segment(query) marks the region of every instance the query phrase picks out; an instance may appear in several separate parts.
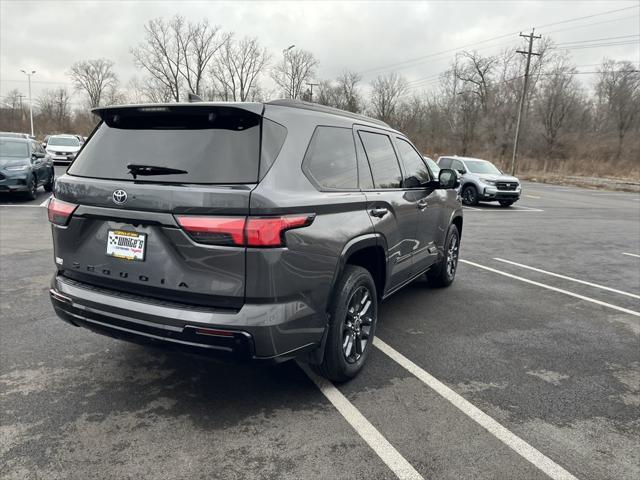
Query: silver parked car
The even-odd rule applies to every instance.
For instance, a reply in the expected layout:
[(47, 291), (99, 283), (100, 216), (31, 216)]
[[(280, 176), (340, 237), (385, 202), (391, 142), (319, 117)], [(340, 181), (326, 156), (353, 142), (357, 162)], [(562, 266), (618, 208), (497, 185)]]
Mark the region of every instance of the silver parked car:
[(75, 158), (82, 145), (77, 136), (75, 135), (61, 134), (59, 135), (51, 135), (46, 140), (46, 151), (52, 158), (55, 163), (70, 164)]
[(480, 201), (498, 201), (501, 206), (508, 207), (519, 200), (522, 190), (520, 182), (516, 177), (506, 175), (489, 161), (468, 157), (447, 156), (438, 158), (438, 167), (456, 170), (461, 176), (460, 180), (462, 201), (466, 205), (475, 205)]

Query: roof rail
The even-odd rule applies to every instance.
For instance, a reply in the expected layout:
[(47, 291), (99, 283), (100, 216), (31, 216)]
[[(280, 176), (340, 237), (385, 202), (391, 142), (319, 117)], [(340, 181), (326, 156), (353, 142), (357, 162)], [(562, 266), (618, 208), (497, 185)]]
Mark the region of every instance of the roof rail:
[(363, 115), (331, 107), (294, 99), (279, 99), (264, 103), (268, 105), (284, 106), (309, 110), (336, 115), (379, 125), (387, 128), (391, 128), (386, 122)]

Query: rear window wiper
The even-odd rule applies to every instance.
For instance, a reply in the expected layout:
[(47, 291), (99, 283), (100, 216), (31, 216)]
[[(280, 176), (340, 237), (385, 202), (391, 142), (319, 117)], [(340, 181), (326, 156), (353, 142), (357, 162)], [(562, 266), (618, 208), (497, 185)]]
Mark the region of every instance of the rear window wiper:
[(180, 174), (187, 174), (188, 172), (184, 170), (161, 166), (150, 165), (136, 164), (128, 164), (127, 168), (132, 175), (134, 180), (135, 180), (138, 175), (143, 176), (161, 175)]

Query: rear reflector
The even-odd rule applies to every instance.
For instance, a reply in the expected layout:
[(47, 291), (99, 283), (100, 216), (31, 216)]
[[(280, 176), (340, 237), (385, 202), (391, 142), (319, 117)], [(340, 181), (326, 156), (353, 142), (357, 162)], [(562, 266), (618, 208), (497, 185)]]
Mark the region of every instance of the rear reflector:
[(214, 336), (225, 337), (233, 337), (234, 335), (235, 334), (231, 331), (222, 330), (206, 328), (196, 328), (195, 331), (197, 334)]
[(62, 226), (67, 225), (71, 216), (78, 206), (78, 205), (62, 201), (53, 197), (49, 200), (48, 208), (48, 218), (51, 223)]
[(302, 214), (277, 217), (221, 217), (199, 216), (176, 216), (177, 222), (194, 241), (211, 245), (234, 246), (269, 247), (284, 246), (284, 231), (309, 226), (315, 218), (315, 214)]

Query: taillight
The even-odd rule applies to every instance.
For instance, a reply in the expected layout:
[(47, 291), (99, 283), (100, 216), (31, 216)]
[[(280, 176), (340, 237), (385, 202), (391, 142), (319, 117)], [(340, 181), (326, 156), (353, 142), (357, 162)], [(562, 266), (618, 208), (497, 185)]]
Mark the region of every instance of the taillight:
[(221, 217), (187, 216), (177, 216), (176, 218), (181, 227), (185, 230), (194, 241), (201, 243), (215, 245), (240, 246), (244, 246), (244, 229), (246, 220), (245, 217)]
[(73, 213), (76, 209), (78, 205), (62, 201), (52, 196), (47, 207), (48, 211), (48, 218), (51, 223), (62, 226), (67, 225)]
[(200, 216), (176, 216), (176, 221), (195, 242), (212, 245), (233, 246), (268, 247), (284, 246), (284, 231), (309, 226), (315, 218), (315, 214), (302, 214), (277, 217), (222, 217)]
[(292, 229), (304, 227), (310, 225), (313, 221), (314, 215), (295, 215), (279, 217), (249, 217), (246, 226), (246, 245), (254, 247), (267, 246), (271, 247), (284, 245), (284, 232)]

